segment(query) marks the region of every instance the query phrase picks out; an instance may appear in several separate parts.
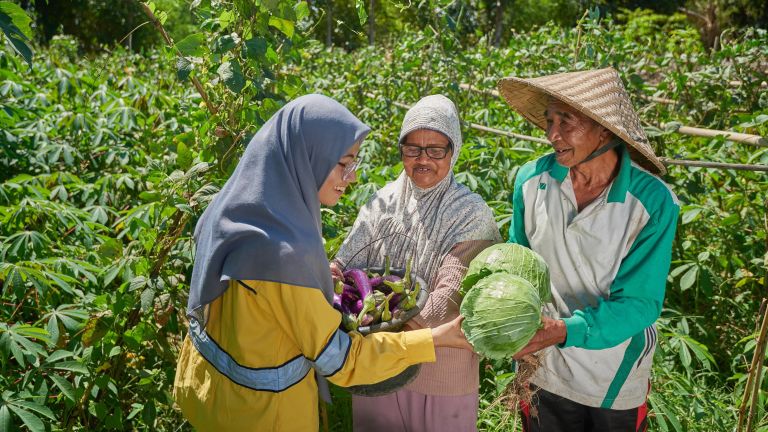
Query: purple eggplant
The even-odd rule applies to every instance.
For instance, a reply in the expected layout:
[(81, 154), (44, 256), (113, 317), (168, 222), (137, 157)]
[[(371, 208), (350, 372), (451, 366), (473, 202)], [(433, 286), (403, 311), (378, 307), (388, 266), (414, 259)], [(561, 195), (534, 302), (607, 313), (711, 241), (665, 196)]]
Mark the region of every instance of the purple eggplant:
[(363, 307), (358, 314), (357, 323), (361, 323), (365, 314), (372, 311), (376, 308), (376, 303), (373, 294), (373, 290), (370, 284), (370, 282), (365, 272), (360, 269), (351, 269), (344, 272), (344, 277), (352, 280), (359, 293), (363, 303)]
[(363, 306), (363, 302), (349, 291), (345, 291), (342, 295), (342, 305), (346, 308), (348, 312), (356, 314), (362, 310)]
[(388, 302), (389, 304), (389, 308), (390, 310), (394, 310), (397, 305), (398, 305), (400, 301), (402, 296), (401, 294), (392, 292), (393, 295), (390, 297)]
[(377, 276), (369, 279), (369, 283), (371, 286), (371, 287), (375, 288), (383, 283), (384, 277), (382, 276)]
[(354, 284), (352, 285), (357, 289), (360, 294), (360, 297), (364, 300), (374, 292), (370, 284), (370, 282), (366, 274), (363, 270), (359, 269), (351, 269), (344, 272), (344, 277), (352, 280)]

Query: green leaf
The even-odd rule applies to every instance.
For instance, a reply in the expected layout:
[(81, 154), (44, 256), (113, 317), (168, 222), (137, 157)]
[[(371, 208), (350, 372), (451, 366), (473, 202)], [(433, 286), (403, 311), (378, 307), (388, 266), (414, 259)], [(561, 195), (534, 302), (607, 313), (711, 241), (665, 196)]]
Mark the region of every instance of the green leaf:
[(236, 17), (234, 12), (227, 10), (225, 10), (220, 14), (218, 18), (219, 24), (223, 30), (224, 29), (225, 29), (235, 21)]
[(56, 420), (56, 418), (52, 411), (48, 407), (36, 403), (22, 400), (15, 400), (14, 404), (35, 412), (44, 416), (52, 420)]
[(33, 34), (30, 25), (32, 20), (20, 6), (8, 1), (0, 1), (0, 24), (3, 20), (3, 18), (7, 18), (11, 24), (17, 28), (26, 38), (28, 40), (33, 38)]
[[(32, 64), (32, 56), (33, 54), (31, 48), (27, 43), (29, 39), (12, 21), (10, 17), (1, 10), (0, 11), (0, 28), (10, 42), (15, 51), (24, 59), (31, 68)], [(0, 2), (0, 4), (5, 3), (9, 3), (7, 2)]]
[(268, 44), (266, 40), (260, 37), (254, 37), (246, 41), (244, 45), (245, 57), (257, 60), (266, 55)]
[(688, 269), (694, 265), (696, 264), (694, 263), (687, 263), (673, 269), (670, 273), (670, 275), (674, 278), (678, 276)]
[(682, 224), (687, 224), (693, 221), (698, 217), (702, 210), (702, 208), (698, 207), (694, 207), (689, 210), (685, 211), (684, 212), (682, 216)]
[(156, 191), (144, 191), (139, 194), (139, 198), (145, 202), (154, 202), (158, 201), (162, 198), (162, 194)]
[(75, 354), (70, 351), (62, 350), (57, 350), (46, 358), (45, 361), (47, 363), (53, 363), (64, 358), (72, 357)]
[(217, 39), (214, 45), (215, 51), (222, 54), (236, 47), (239, 42), (240, 42), (240, 38), (238, 34), (233, 32), (234, 33), (223, 35)]
[(129, 289), (130, 291), (134, 291), (143, 288), (147, 285), (147, 281), (146, 277), (142, 276), (135, 276), (130, 282)]
[(203, 57), (207, 51), (206, 46), (207, 36), (202, 33), (196, 33), (188, 36), (175, 44), (176, 48), (185, 56), (194, 57)]
[(7, 405), (22, 421), (31, 431), (36, 432), (44, 432), (45, 428), (43, 423), (41, 419), (34, 414), (30, 412), (12, 404)]
[(294, 24), (292, 21), (281, 18), (275, 16), (271, 16), (269, 20), (269, 25), (279, 30), (283, 33), (289, 38), (293, 37), (294, 31)]
[(77, 361), (63, 361), (65, 362), (60, 362), (53, 365), (54, 369), (71, 371), (85, 375), (89, 375), (89, 371), (86, 366), (81, 363)]
[(306, 1), (302, 1), (295, 5), (296, 22), (297, 21), (299, 21), (309, 16), (309, 9), (308, 5)]
[(225, 84), (233, 93), (238, 94), (243, 89), (245, 82), (239, 62), (233, 60), (221, 64), (217, 71), (218, 75)]
[(693, 286), (696, 281), (699, 268), (697, 264), (689, 268), (682, 277), (680, 282), (681, 290), (685, 291)]
[(59, 323), (56, 315), (52, 315), (48, 321), (46, 328), (53, 344), (57, 344), (60, 336), (59, 331)]
[(357, 12), (360, 24), (362, 26), (364, 25), (368, 18), (368, 16), (365, 8), (365, 4), (364, 0), (356, 0), (355, 5)]
[(101, 339), (108, 331), (108, 327), (105, 322), (104, 313), (99, 313), (89, 320), (85, 326), (81, 338), (83, 345), (90, 346)]
[(266, 51), (265, 58), (269, 64), (275, 64), (279, 62), (279, 57), (276, 51), (270, 46), (268, 46)]
[(11, 415), (7, 405), (3, 404), (0, 408), (0, 432), (10, 432), (11, 428)]
[(194, 156), (187, 146), (182, 142), (178, 142), (177, 147), (177, 163), (179, 167), (185, 170), (189, 168), (192, 164)]
[(186, 81), (193, 70), (194, 66), (191, 61), (184, 57), (181, 56), (177, 58), (176, 65), (176, 70), (177, 78), (181, 81)]
[(141, 297), (141, 309), (144, 313), (152, 309), (155, 296), (155, 288), (148, 287), (142, 292)]
[(54, 383), (61, 391), (64, 396), (68, 399), (74, 402), (76, 401), (76, 394), (74, 389), (71, 383), (66, 379), (54, 373), (48, 375)]
[(113, 357), (121, 353), (122, 352), (122, 348), (119, 346), (113, 346), (109, 353), (109, 357)]
[(126, 418), (128, 420), (130, 420), (143, 410), (144, 406), (143, 404), (137, 403), (133, 403), (131, 406), (132, 410)]

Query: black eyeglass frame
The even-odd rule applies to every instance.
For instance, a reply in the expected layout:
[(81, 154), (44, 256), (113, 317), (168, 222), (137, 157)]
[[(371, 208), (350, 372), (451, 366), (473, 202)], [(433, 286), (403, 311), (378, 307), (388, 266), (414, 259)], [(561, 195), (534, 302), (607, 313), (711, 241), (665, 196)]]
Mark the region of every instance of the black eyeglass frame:
[[(453, 152), (453, 146), (450, 142), (445, 146), (426, 146), (424, 147), (416, 145), (410, 144), (399, 144), (399, 149), (401, 157), (417, 158), (421, 156), (422, 152), (425, 152), (430, 159), (437, 160), (441, 160), (447, 157), (449, 151)], [(413, 156), (404, 154), (403, 147), (415, 148), (419, 148), (419, 153)], [(428, 152), (434, 149), (438, 149), (443, 152), (441, 157), (435, 157)]]

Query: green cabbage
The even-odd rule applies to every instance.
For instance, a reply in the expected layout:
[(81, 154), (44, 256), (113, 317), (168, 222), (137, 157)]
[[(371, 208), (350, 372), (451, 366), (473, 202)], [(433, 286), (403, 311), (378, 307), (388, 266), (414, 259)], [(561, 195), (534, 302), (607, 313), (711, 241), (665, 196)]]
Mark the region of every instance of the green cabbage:
[(539, 294), (542, 303), (550, 302), (551, 298), (549, 270), (546, 263), (540, 255), (528, 248), (514, 243), (500, 243), (485, 249), (472, 260), (469, 266), (468, 271), (462, 283), (462, 293), (465, 293), (481, 279), (493, 273), (502, 272), (513, 275), (519, 276), (531, 283)]
[(527, 345), (530, 340), (541, 326), (540, 312), (541, 302), (535, 288), (523, 278), (503, 273), (495, 273), (480, 280), (467, 292), (460, 307), (461, 315), (465, 317), (462, 327), (467, 339), (477, 353), (489, 358), (498, 359), (511, 357)]

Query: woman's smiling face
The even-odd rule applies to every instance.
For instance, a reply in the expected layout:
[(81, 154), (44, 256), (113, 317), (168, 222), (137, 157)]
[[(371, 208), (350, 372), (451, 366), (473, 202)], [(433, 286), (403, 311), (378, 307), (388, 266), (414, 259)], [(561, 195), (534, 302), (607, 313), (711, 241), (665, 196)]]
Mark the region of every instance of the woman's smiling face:
[[(432, 187), (445, 178), (450, 171), (451, 167), (452, 150), (450, 148), (450, 140), (442, 133), (431, 130), (424, 129), (420, 129), (409, 133), (403, 140), (401, 146), (410, 146), (421, 147), (421, 153), (417, 156), (407, 156), (401, 149), (401, 155), (404, 167), (406, 173), (419, 188), (426, 189)], [(434, 159), (428, 156), (426, 150), (427, 147), (436, 147), (447, 149), (445, 156), (441, 159)]]
[(326, 206), (332, 206), (336, 205), (348, 185), (356, 180), (356, 173), (353, 169), (345, 178), (344, 173), (345, 169), (352, 164), (357, 164), (356, 160), (360, 147), (359, 142), (350, 147), (347, 151), (340, 159), (326, 179), (318, 192), (318, 196), (320, 203)]

